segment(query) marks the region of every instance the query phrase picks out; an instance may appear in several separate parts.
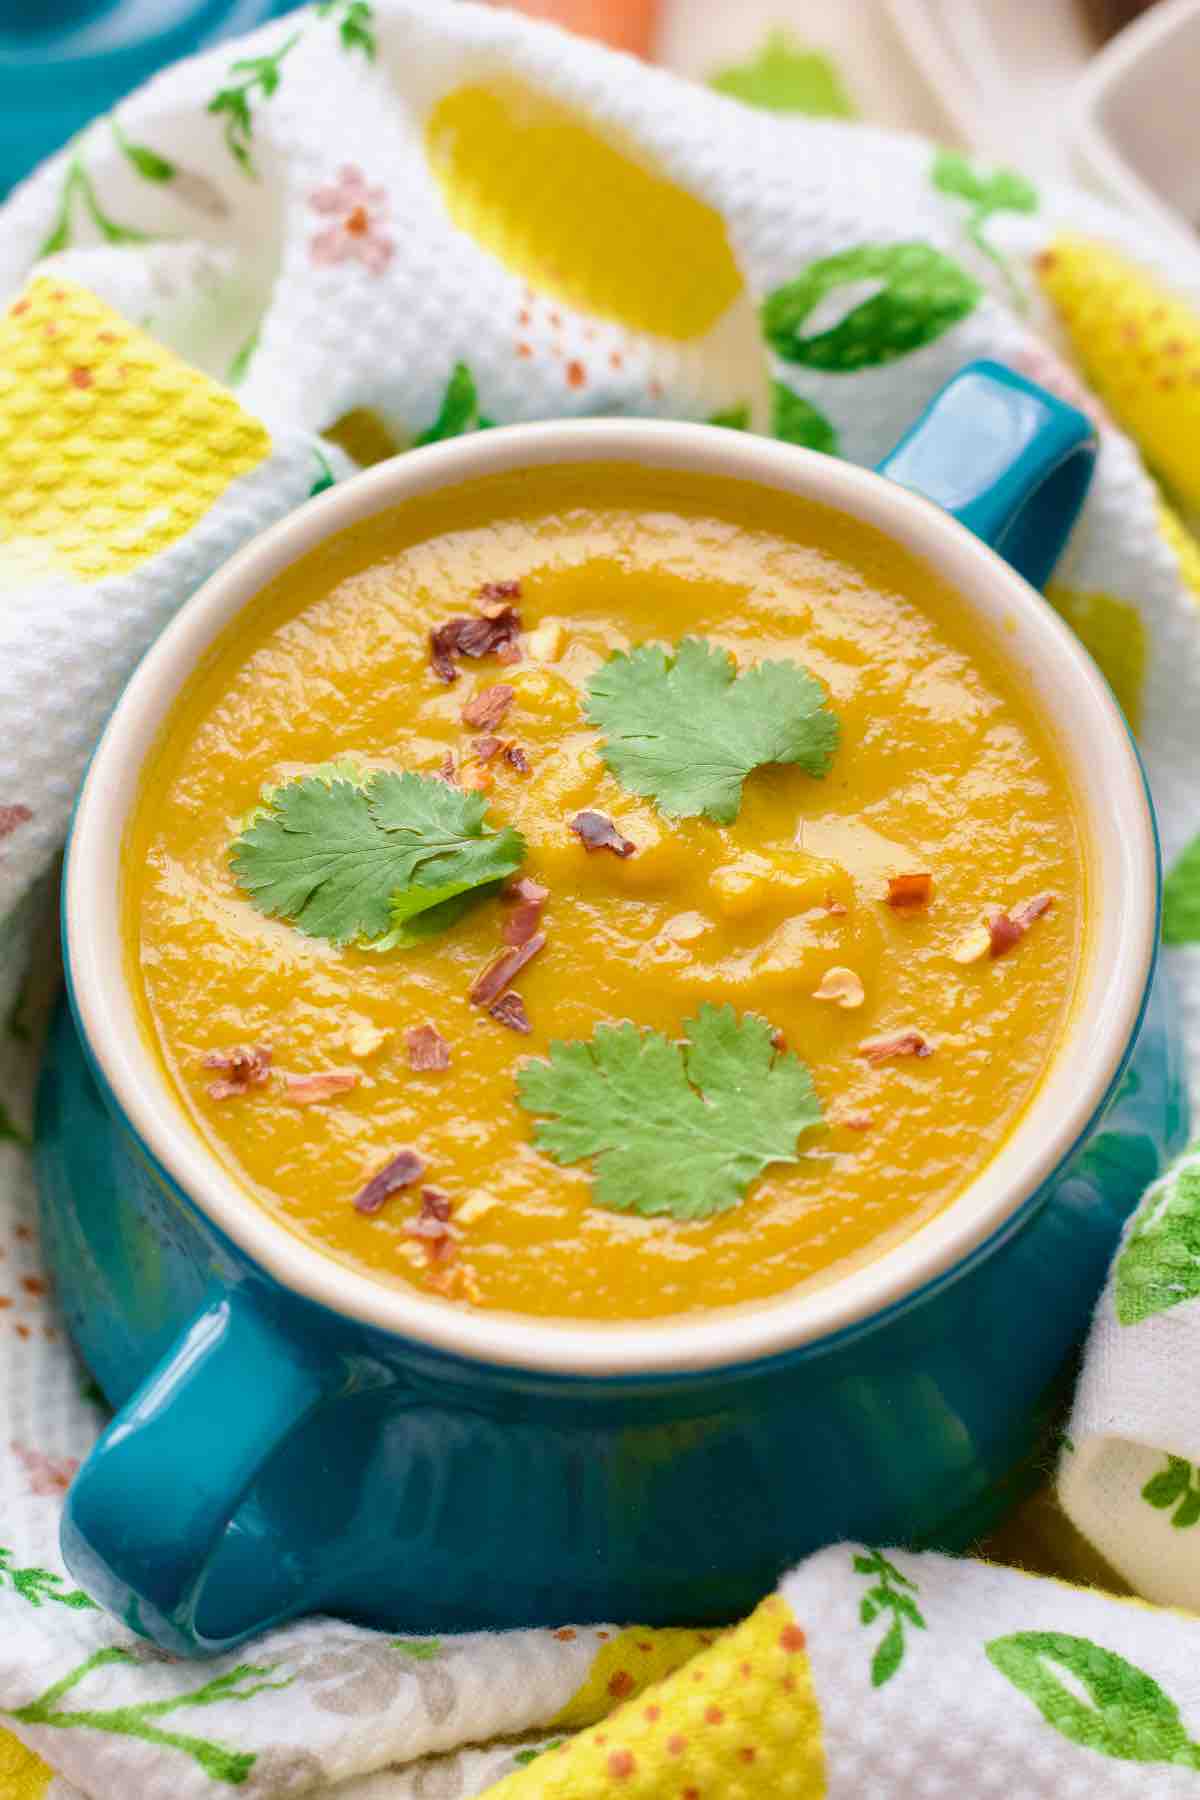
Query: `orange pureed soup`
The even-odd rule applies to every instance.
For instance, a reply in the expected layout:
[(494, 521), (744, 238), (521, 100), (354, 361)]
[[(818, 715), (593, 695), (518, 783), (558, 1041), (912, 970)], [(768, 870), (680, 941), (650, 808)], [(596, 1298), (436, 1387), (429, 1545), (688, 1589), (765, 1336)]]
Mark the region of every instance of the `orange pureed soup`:
[(294, 1232), (351, 1266), (463, 1305), (585, 1320), (648, 1319), (753, 1301), (839, 1276), (893, 1245), (958, 1195), (1011, 1133), (1056, 1051), (1077, 983), (1086, 912), (1085, 848), (1063, 765), (1020, 680), (929, 569), (865, 526), (821, 507), (731, 481), (587, 464), (495, 478), (415, 501), (340, 535), (277, 578), (217, 644), (176, 703), (146, 770), (126, 849), (124, 899), (128, 957), (146, 1028), (193, 1126), (250, 1195)]

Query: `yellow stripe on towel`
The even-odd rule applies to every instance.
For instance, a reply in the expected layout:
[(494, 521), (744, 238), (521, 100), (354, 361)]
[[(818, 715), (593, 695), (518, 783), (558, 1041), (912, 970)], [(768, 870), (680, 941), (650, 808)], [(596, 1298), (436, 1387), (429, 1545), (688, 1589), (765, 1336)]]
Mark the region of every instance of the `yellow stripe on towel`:
[(187, 534), (233, 481), (262, 462), (272, 447), (262, 422), (244, 412), (231, 392), (189, 366), (77, 284), (45, 276), (35, 279), (0, 319), (0, 587), (55, 574), (90, 580), (127, 572)]

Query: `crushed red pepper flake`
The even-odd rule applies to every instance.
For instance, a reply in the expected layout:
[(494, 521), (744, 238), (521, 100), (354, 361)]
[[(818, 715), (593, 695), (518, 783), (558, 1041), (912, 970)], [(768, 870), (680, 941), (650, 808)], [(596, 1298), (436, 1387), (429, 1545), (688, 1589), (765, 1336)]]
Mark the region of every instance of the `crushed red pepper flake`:
[(408, 1029), (405, 1037), (410, 1069), (416, 1072), (440, 1071), (446, 1069), (450, 1062), (450, 1051), (448, 1042), (433, 1024), (428, 1023)]
[(454, 1206), (440, 1188), (421, 1188), (421, 1209), (416, 1218), (408, 1220), (405, 1230), (407, 1237), (419, 1238), (431, 1263), (444, 1262), (453, 1255), (453, 1229), (449, 1219)]
[(439, 779), (450, 785), (458, 785), (458, 777), (455, 759), (452, 752), (447, 750), (436, 773)]
[(220, 1101), (246, 1094), (250, 1089), (265, 1084), (269, 1078), (271, 1063), (271, 1050), (265, 1046), (236, 1046), (225, 1052), (209, 1052), (202, 1061), (205, 1068), (221, 1072), (224, 1078), (210, 1083), (207, 1091), (211, 1100)]
[(360, 1072), (355, 1070), (329, 1070), (304, 1075), (292, 1074), (285, 1075), (285, 1097), (294, 1105), (305, 1106), (317, 1103), (351, 1090), (357, 1086), (361, 1078)]
[(515, 977), (544, 946), (547, 940), (545, 932), (539, 931), (522, 944), (504, 950), (488, 964), (473, 983), (468, 996), (471, 1003), (488, 1008), (506, 991)]
[(878, 1064), (892, 1058), (913, 1056), (919, 1058), (925, 1058), (932, 1054), (932, 1047), (924, 1033), (914, 1027), (905, 1027), (864, 1041), (858, 1047), (857, 1054), (872, 1064)]
[(510, 601), (521, 594), (518, 580), (484, 584), (480, 591), (482, 606), (479, 614), (453, 617), (431, 631), (429, 637), (431, 666), (438, 677), (449, 684), (458, 679), (455, 656), (476, 659), (495, 654), (508, 661), (519, 660), (520, 648), (516, 641), (522, 628), (520, 615)]
[(569, 822), (569, 827), (580, 839), (587, 851), (591, 852), (602, 849), (608, 849), (621, 858), (626, 858), (635, 853), (636, 845), (622, 835), (610, 818), (596, 811), (586, 810), (578, 813)]
[(1054, 894), (1047, 892), (1032, 897), (1014, 908), (1011, 913), (998, 909), (992, 911), (986, 919), (986, 925), (989, 936), (989, 955), (994, 959), (1004, 954), (1021, 940), (1034, 922), (1050, 910), (1055, 900)]
[(532, 1031), (525, 1004), (519, 993), (514, 990), (509, 990), (489, 1008), (490, 1015), (503, 1025), (523, 1035), (527, 1035)]
[(30, 821), (33, 816), (31, 809), (22, 803), (0, 804), (0, 839), (7, 837), (21, 825)]
[(464, 723), (477, 729), (490, 730), (501, 723), (516, 697), (515, 689), (506, 684), (493, 684), (472, 696), (463, 706), (461, 716)]
[(505, 944), (514, 947), (526, 943), (539, 929), (544, 904), (549, 895), (549, 889), (527, 877), (522, 877), (508, 887), (504, 896), (515, 903), (503, 926), (502, 935)]
[(526, 753), (520, 745), (515, 743), (509, 743), (505, 748), (503, 754), (503, 760), (519, 774), (525, 774), (529, 772), (530, 764)]
[(369, 1179), (354, 1199), (353, 1205), (359, 1213), (369, 1216), (377, 1214), (393, 1193), (410, 1186), (423, 1175), (426, 1164), (423, 1157), (410, 1147), (399, 1151)]
[(888, 877), (887, 903), (896, 910), (913, 910), (927, 906), (932, 898), (933, 890), (933, 878), (930, 872), (914, 872)]

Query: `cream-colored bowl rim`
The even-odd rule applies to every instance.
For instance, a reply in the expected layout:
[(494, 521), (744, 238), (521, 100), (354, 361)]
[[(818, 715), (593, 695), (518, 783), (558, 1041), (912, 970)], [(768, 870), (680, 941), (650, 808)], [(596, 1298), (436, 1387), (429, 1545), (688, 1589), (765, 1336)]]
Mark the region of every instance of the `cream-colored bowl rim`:
[[(66, 944), (77, 1011), (93, 1056), (135, 1133), (211, 1222), (282, 1285), (351, 1319), (478, 1361), (562, 1374), (606, 1376), (716, 1368), (780, 1354), (867, 1321), (953, 1269), (1005, 1226), (1076, 1145), (1118, 1072), (1139, 1018), (1153, 964), (1157, 919), (1157, 845), (1144, 780), (1126, 725), (1102, 676), (1054, 611), (998, 557), (937, 507), (872, 473), (813, 452), (712, 427), (654, 421), (588, 420), (502, 428), (407, 453), (330, 490), (255, 539), (203, 585), (159, 638), (134, 674), (97, 748), (78, 804), (65, 875)], [(1091, 922), (1081, 990), (1061, 1049), (1014, 1134), (955, 1202), (897, 1246), (822, 1288), (678, 1321), (588, 1325), (465, 1310), (358, 1274), (294, 1235), (245, 1193), (189, 1125), (141, 1031), (123, 969), (119, 903), (121, 849), (143, 761), (183, 683), (217, 634), (273, 577), (334, 533), (414, 496), (497, 472), (592, 461), (724, 475), (823, 503), (875, 526), (936, 569), (1023, 674), (1058, 737), (1090, 839)]]

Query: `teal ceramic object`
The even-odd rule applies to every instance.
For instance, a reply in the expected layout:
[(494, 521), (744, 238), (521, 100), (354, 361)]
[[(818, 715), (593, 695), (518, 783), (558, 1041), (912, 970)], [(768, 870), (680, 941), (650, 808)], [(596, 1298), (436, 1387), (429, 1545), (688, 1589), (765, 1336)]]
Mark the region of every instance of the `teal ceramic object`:
[[(1110, 1084), (1063, 1162), (969, 1254), (855, 1325), (775, 1355), (655, 1373), (588, 1374), (450, 1352), (300, 1297), (222, 1232), (137, 1135), (68, 1011), (59, 1016), (40, 1095), (37, 1147), (44, 1245), (74, 1339), (118, 1413), (71, 1487), (62, 1531), (72, 1576), (126, 1623), (176, 1653), (224, 1650), (272, 1622), (323, 1611), (394, 1631), (433, 1633), (574, 1621), (723, 1622), (746, 1612), (798, 1556), (838, 1537), (963, 1549), (1032, 1485), (1052, 1415), (1126, 1217), (1146, 1184), (1186, 1141), (1188, 1123), (1178, 1034), (1165, 992), (1146, 975), (1139, 1022), (1120, 1043)], [(975, 364), (929, 409), (884, 469), (947, 500), (1032, 573), (1042, 575), (1084, 492), (1095, 442), (1085, 419), (1001, 368)], [(425, 458), (506, 454), (502, 446), (412, 452)]]
[(166, 65), (226, 38), (246, 33), (292, 8), (295, 0), (39, 0), (0, 0), (0, 194), (4, 193), (46, 157)]

